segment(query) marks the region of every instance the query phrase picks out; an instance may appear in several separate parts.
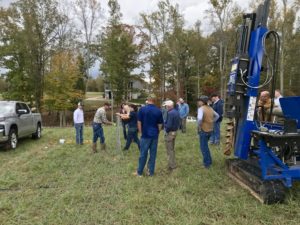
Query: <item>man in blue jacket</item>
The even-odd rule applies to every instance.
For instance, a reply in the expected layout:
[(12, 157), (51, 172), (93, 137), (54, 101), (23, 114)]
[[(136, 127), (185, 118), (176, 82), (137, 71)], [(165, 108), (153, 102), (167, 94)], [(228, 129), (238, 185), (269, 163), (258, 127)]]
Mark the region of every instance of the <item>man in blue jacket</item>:
[(174, 146), (175, 148), (175, 142), (177, 131), (179, 127), (180, 123), (180, 119), (179, 112), (175, 109), (174, 108), (174, 102), (170, 100), (169, 100), (164, 103), (167, 109), (167, 114), (166, 118), (164, 122), (165, 138), (165, 143), (167, 152), (168, 160), (168, 169), (170, 172), (176, 168), (175, 151)]
[(217, 114), (219, 115), (219, 119), (216, 121), (214, 123), (213, 131), (210, 140), (210, 144), (214, 144), (219, 145), (220, 143), (220, 128), (223, 117), (223, 102), (219, 97), (217, 94), (213, 94), (212, 96), (211, 94), (211, 100), (213, 104), (212, 107)]
[(182, 131), (182, 133), (186, 133), (186, 121), (187, 117), (189, 114), (189, 105), (186, 103), (184, 101), (181, 97), (179, 100), (178, 111), (179, 109), (179, 115), (181, 120), (180, 125), (180, 127)]

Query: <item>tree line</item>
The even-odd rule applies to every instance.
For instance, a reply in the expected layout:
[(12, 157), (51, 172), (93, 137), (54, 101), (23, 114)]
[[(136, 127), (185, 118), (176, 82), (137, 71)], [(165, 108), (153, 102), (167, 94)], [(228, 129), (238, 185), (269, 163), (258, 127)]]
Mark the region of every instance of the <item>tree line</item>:
[[(141, 13), (138, 24), (123, 24), (120, 5), (117, 0), (108, 0), (109, 17), (105, 19), (103, 8), (99, 0), (73, 0), (69, 6), (66, 1), (46, 0), (18, 0), (8, 7), (0, 9), (0, 66), (8, 71), (0, 80), (1, 87), (5, 90), (2, 94), (3, 98), (22, 100), (34, 104), (38, 109), (54, 110), (62, 112), (73, 107), (74, 103), (84, 98), (88, 86), (93, 85), (94, 89), (97, 82), (91, 82), (89, 72), (96, 60), (100, 61), (100, 71), (106, 87), (112, 91), (114, 98), (117, 103), (127, 99), (129, 94), (128, 84), (132, 78), (138, 76), (149, 81), (148, 89), (149, 93), (155, 93), (160, 99), (184, 97), (188, 101), (193, 101), (201, 94), (209, 95), (214, 92), (218, 92), (223, 98), (225, 94), (230, 62), (235, 53), (236, 34), (244, 12), (233, 0), (209, 0), (210, 6), (205, 15), (210, 19), (212, 31), (207, 34), (203, 33), (201, 17), (191, 28), (187, 28), (179, 5), (173, 4), (168, 0), (158, 1), (156, 10), (150, 13)], [(278, 31), (282, 40), (280, 54), (278, 87), (282, 90), (285, 95), (299, 95), (299, 80), (300, 63), (296, 61), (300, 56), (300, 25), (298, 16), (300, 0), (271, 0), (269, 28)], [(261, 1), (253, 0), (250, 7), (254, 10)]]

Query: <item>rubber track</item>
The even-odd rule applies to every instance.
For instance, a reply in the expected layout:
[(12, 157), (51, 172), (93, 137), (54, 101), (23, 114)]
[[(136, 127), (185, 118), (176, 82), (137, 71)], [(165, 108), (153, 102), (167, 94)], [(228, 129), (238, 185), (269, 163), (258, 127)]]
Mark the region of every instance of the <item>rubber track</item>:
[(261, 179), (261, 172), (259, 166), (255, 160), (226, 159), (226, 164), (229, 174), (240, 182), (245, 185), (252, 195), (259, 199), (262, 203), (266, 204), (270, 204), (283, 203), (285, 198), (286, 193), (286, 189), (282, 182), (278, 180), (265, 181)]

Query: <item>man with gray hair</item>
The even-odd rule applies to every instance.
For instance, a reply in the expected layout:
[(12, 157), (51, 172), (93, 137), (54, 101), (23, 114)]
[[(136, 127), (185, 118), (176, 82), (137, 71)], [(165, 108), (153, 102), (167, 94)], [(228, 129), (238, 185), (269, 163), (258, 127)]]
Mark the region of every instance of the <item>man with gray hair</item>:
[(168, 159), (168, 170), (171, 171), (175, 169), (176, 168), (175, 151), (175, 142), (177, 131), (179, 127), (180, 123), (180, 118), (179, 113), (178, 111), (174, 109), (174, 102), (170, 100), (169, 100), (164, 103), (167, 109), (167, 113), (166, 118), (164, 122), (165, 138), (165, 142)]

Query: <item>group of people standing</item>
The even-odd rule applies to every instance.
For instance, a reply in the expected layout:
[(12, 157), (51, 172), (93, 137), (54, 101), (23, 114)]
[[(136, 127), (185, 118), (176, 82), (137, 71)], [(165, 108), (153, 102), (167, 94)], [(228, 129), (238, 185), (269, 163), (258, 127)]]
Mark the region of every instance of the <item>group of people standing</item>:
[[(111, 107), (110, 103), (104, 103), (103, 107), (98, 108), (94, 116), (92, 125), (93, 131), (93, 140), (92, 149), (93, 153), (97, 153), (97, 140), (100, 139), (100, 142), (101, 150), (106, 150), (105, 135), (104, 137), (103, 125), (113, 125), (113, 123), (107, 120), (106, 113), (107, 111), (111, 109)], [(74, 125), (76, 132), (76, 144), (79, 145), (83, 145), (83, 138), (84, 122), (84, 118), (83, 103), (79, 102), (76, 109), (73, 114), (73, 119)]]
[[(166, 100), (163, 104), (161, 109), (155, 105), (155, 97), (151, 96), (147, 98), (146, 105), (142, 107), (138, 110), (137, 106), (133, 104), (122, 104), (120, 111), (116, 115), (122, 120), (123, 133), (126, 143), (123, 150), (128, 151), (133, 140), (138, 145), (139, 153), (138, 168), (133, 175), (142, 176), (146, 166), (146, 173), (149, 177), (154, 175), (159, 135), (162, 130), (164, 134), (165, 145), (168, 159), (168, 165), (167, 169), (171, 172), (177, 167), (175, 155), (175, 141), (179, 130), (186, 134), (186, 121), (189, 114), (189, 106), (181, 97), (176, 104), (171, 100)], [(223, 108), (223, 103), (217, 95), (212, 95), (211, 99), (206, 96), (201, 96), (197, 101), (198, 108), (197, 123), (200, 144), (200, 148), (203, 158), (203, 166), (208, 169), (212, 163), (210, 152), (208, 144), (209, 140), (211, 144), (220, 144), (220, 124), (222, 120)], [(107, 120), (106, 113), (111, 107), (109, 103), (105, 103), (104, 106), (99, 108), (96, 112), (93, 121), (93, 139), (92, 152), (97, 153), (97, 140), (100, 138), (101, 149), (106, 150), (105, 139), (102, 125), (112, 125), (113, 123)], [(76, 144), (83, 144), (83, 137), (84, 117), (82, 104), (78, 102), (78, 107), (74, 113), (74, 124), (76, 131)], [(208, 105), (210, 100), (212, 101), (212, 106)], [(142, 138), (137, 137), (139, 132)]]

